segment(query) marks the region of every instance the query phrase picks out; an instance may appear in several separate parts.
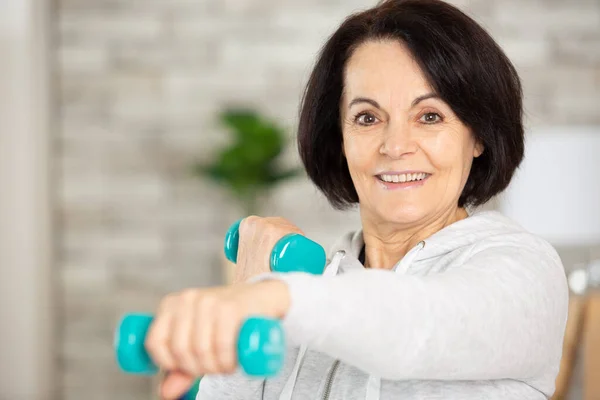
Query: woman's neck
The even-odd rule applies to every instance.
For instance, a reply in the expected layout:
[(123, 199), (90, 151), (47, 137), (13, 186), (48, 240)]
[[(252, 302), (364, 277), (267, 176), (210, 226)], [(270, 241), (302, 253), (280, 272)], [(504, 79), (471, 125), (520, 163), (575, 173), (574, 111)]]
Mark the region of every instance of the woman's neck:
[(433, 218), (404, 226), (392, 223), (384, 223), (373, 219), (361, 212), (361, 216), (363, 229), (363, 237), (365, 245), (365, 267), (372, 268), (391, 269), (407, 252), (421, 241), (432, 235), (438, 231), (455, 222), (465, 218), (469, 215), (464, 208), (456, 208)]

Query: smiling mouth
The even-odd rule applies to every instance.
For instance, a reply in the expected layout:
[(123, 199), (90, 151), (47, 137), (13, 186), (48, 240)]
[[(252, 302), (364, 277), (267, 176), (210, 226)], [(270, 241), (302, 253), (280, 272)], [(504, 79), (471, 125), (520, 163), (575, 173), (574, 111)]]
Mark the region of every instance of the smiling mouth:
[(421, 181), (429, 177), (432, 174), (424, 173), (407, 173), (403, 174), (385, 174), (377, 175), (377, 178), (381, 181), (387, 183), (401, 183), (416, 182)]

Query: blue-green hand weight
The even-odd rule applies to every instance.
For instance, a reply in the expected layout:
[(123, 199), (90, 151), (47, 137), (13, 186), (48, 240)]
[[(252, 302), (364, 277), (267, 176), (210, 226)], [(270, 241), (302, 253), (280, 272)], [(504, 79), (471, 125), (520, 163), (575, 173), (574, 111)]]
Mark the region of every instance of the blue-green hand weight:
[[(273, 248), (271, 253), (270, 262), (270, 267), (273, 272), (304, 272), (318, 275), (323, 273), (326, 263), (326, 254), (322, 246), (300, 234), (288, 234), (279, 240)], [(224, 251), (227, 258), (232, 262), (236, 263), (237, 259), (239, 242), (239, 227), (242, 220), (239, 220), (231, 225), (225, 236)]]
[[(245, 321), (240, 329), (237, 346), (239, 363), (245, 373), (251, 376), (268, 377), (276, 375), (282, 367), (285, 353), (285, 342), (283, 330), (280, 321), (275, 319), (258, 317), (250, 317)], [(126, 373), (149, 375), (156, 373), (158, 369), (146, 351), (144, 344), (148, 330), (153, 320), (153, 316), (149, 314), (127, 314), (120, 322), (115, 335), (115, 347), (117, 362), (121, 369)]]
[[(238, 341), (238, 360), (243, 369), (248, 375), (266, 377), (275, 375), (283, 365), (285, 349), (284, 337), (280, 322), (276, 320), (257, 317), (247, 319), (240, 331)], [(147, 353), (144, 346), (145, 338), (153, 319), (151, 314), (127, 314), (121, 321), (115, 334), (115, 351), (118, 364), (123, 371), (128, 373), (152, 375), (159, 370)], [(289, 272), (298, 271), (316, 274), (321, 274), (325, 268), (326, 258), (325, 252), (321, 246), (305, 237), (297, 234), (290, 234), (279, 240), (271, 252), (270, 263), (271, 269), (276, 272)], [(236, 263), (239, 240), (240, 219), (232, 225), (226, 234), (224, 250), (227, 258)], [(186, 400), (195, 396), (189, 394), (184, 397)]]

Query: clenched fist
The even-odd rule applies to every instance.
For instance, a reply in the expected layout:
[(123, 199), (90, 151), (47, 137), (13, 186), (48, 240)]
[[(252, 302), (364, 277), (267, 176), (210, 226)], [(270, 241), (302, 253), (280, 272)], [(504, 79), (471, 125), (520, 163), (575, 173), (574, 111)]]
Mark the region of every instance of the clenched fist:
[(279, 280), (267, 280), (256, 283), (242, 283), (229, 286), (206, 289), (188, 289), (178, 293), (169, 295), (163, 299), (146, 338), (145, 346), (152, 359), (161, 369), (170, 371), (161, 385), (161, 396), (166, 399), (174, 399), (179, 397), (189, 389), (195, 378), (207, 374), (223, 374), (232, 373), (238, 368), (237, 343), (239, 331), (244, 321), (250, 316), (261, 316), (275, 318), (283, 318), (289, 309), (290, 301), (287, 285)]
[(304, 234), (299, 228), (286, 219), (278, 217), (269, 217), (265, 218), (256, 216), (249, 216), (241, 221), (239, 228), (239, 241), (236, 267), (235, 272), (234, 283), (244, 282), (253, 277), (270, 271), (270, 258), (272, 249), (279, 240), (290, 233)]

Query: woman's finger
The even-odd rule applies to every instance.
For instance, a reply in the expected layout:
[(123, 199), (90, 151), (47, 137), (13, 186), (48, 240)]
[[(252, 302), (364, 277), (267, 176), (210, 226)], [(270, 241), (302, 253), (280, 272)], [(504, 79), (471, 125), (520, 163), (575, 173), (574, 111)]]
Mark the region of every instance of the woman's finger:
[(200, 373), (199, 366), (196, 361), (196, 358), (194, 354), (192, 342), (193, 329), (196, 317), (196, 306), (199, 296), (198, 291), (192, 290), (187, 290), (180, 294), (180, 300), (175, 311), (175, 317), (171, 325), (172, 326), (170, 347), (177, 366), (176, 370), (184, 371), (192, 375), (196, 375)]
[(167, 374), (160, 385), (159, 392), (161, 398), (169, 400), (177, 399), (183, 396), (191, 388), (195, 381), (195, 377), (184, 372), (178, 371), (174, 371)]
[(165, 297), (159, 306), (157, 313), (151, 325), (144, 344), (147, 351), (153, 361), (164, 370), (173, 370), (176, 366), (176, 362), (170, 350), (170, 337), (172, 328), (171, 326), (173, 319), (173, 307), (177, 300), (177, 295), (170, 295)]
[(217, 367), (221, 373), (234, 373), (238, 366), (237, 341), (239, 335), (240, 323), (238, 316), (238, 311), (231, 303), (225, 303), (218, 308), (213, 339), (213, 346), (215, 350)]
[(265, 257), (265, 263), (256, 262), (255, 258), (261, 254), (259, 243), (260, 237), (256, 234), (260, 233), (261, 217), (250, 216), (241, 221), (239, 232), (238, 255), (236, 269), (236, 281), (237, 283), (246, 281), (249, 277), (268, 271), (268, 257)]
[(203, 298), (199, 299), (197, 303), (193, 328), (192, 345), (192, 350), (199, 368), (199, 375), (220, 373), (216, 361), (215, 349), (213, 343), (215, 316), (214, 309), (216, 302), (209, 294)]

